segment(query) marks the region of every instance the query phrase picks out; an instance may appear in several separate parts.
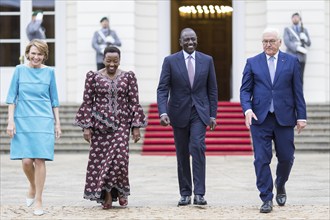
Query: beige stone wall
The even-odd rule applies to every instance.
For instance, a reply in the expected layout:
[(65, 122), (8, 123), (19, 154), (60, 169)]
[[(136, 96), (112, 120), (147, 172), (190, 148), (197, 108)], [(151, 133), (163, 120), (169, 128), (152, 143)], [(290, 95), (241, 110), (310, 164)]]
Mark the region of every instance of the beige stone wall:
[(117, 34), (121, 40), (122, 44), (120, 48), (122, 52), (121, 64), (121, 68), (125, 70), (131, 70), (135, 72), (138, 79), (140, 94), (140, 101), (145, 103), (154, 102), (156, 99), (156, 88), (159, 74), (158, 49), (159, 40), (158, 21), (158, 1), (67, 1), (67, 48), (66, 55), (68, 60), (66, 69), (68, 74), (67, 80), (68, 92), (67, 97), (68, 102), (81, 102), (85, 76), (88, 71), (96, 69), (95, 52), (91, 46), (91, 42), (94, 32), (100, 28), (99, 20), (104, 16), (108, 16), (110, 20), (110, 26)]
[[(168, 8), (170, 2), (151, 0), (145, 1), (141, 0), (135, 1), (66, 1), (66, 70), (67, 102), (81, 102), (85, 76), (88, 70), (96, 70), (95, 53), (91, 46), (91, 40), (94, 32), (100, 28), (99, 21), (101, 17), (106, 16), (110, 17), (110, 25), (118, 34), (123, 44), (121, 48), (122, 53), (121, 68), (134, 71), (138, 79), (140, 94), (140, 101), (144, 103), (156, 102), (156, 91), (163, 58), (170, 52), (170, 12)], [(285, 26), (290, 25), (292, 13), (297, 11), (302, 14), (304, 23), (311, 36), (312, 44), (309, 51), (305, 75), (305, 91), (306, 101), (310, 103), (329, 102), (329, 9), (329, 1), (325, 0), (314, 1), (310, 0), (304, 1), (246, 0), (243, 7), (238, 7), (233, 9), (246, 14), (236, 22), (244, 22), (244, 30), (237, 33), (245, 35), (240, 45), (244, 46), (237, 49), (243, 50), (245, 54), (238, 57), (234, 54), (233, 58), (243, 60), (262, 51), (261, 36), (262, 30), (268, 26), (277, 27), (282, 33)], [(241, 78), (242, 66), (233, 73), (236, 78)], [(233, 90), (239, 90), (239, 83), (233, 86)], [(233, 44), (238, 44), (233, 37)], [(281, 48), (285, 52), (284, 43)], [(237, 101), (237, 96), (232, 100)]]
[[(245, 11), (246, 17), (245, 21), (246, 39), (245, 43), (246, 57), (252, 56), (262, 51), (261, 38), (261, 34), (264, 28), (269, 27), (267, 26), (278, 28), (283, 36), (284, 27), (291, 25), (291, 15), (295, 12), (301, 13), (304, 27), (308, 29), (312, 43), (309, 49), (305, 70), (304, 85), (305, 98), (307, 103), (329, 102), (329, 83), (330, 79), (329, 74), (329, 1), (325, 0), (310, 1), (297, 1), (293, 0), (285, 1), (281, 1), (269, 0), (265, 1), (247, 0), (245, 3)], [(286, 48), (283, 41), (281, 48), (282, 52), (286, 50)]]
[[(67, 98), (68, 102), (73, 102), (76, 100), (76, 96), (78, 91), (76, 83), (78, 79), (77, 68), (77, 46), (76, 42), (77, 42), (76, 38), (77, 34), (77, 2), (75, 1), (67, 1), (66, 10), (66, 48), (65, 55), (67, 59), (66, 66), (66, 81), (67, 89), (66, 87), (67, 94)], [(82, 98), (82, 93), (81, 96)]]
[(325, 15), (325, 40), (324, 38), (325, 44), (325, 48), (324, 46), (325, 54), (325, 58), (324, 69), (325, 69), (324, 73), (324, 77), (325, 79), (323, 83), (325, 84), (325, 100), (328, 102), (330, 102), (330, 78), (329, 80), (330, 74), (330, 58), (329, 54), (330, 46), (330, 39), (329, 35), (330, 29), (329, 24), (330, 16), (330, 1), (325, 1), (325, 7), (324, 5)]
[(135, 70), (138, 81), (140, 97), (140, 101), (145, 103), (150, 102), (154, 102), (156, 99), (156, 92), (159, 69), (157, 57), (158, 49), (159, 40), (158, 35), (158, 1), (136, 1), (135, 6), (135, 49), (134, 53), (135, 59)]

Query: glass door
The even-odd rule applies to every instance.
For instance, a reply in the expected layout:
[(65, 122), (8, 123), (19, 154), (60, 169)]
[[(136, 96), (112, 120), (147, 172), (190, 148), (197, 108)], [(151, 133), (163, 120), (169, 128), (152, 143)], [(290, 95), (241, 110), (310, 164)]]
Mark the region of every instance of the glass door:
[(49, 55), (48, 59), (45, 64), (49, 66), (55, 66), (55, 0), (32, 0), (32, 12), (40, 11), (44, 14), (43, 19), (42, 25), (45, 31), (46, 39), (49, 49)]
[(21, 15), (20, 11), (21, 7), (20, 0), (0, 0), (0, 24), (1, 28), (0, 35), (0, 67), (11, 67), (15, 66), (20, 63), (19, 58), (21, 53), (20, 50), (21, 28), (20, 15)]
[[(45, 64), (49, 66), (53, 66), (58, 65), (56, 57), (56, 38), (60, 38), (62, 42), (64, 37), (58, 37), (61, 30), (56, 34), (55, 25), (56, 22), (65, 23), (65, 19), (58, 16), (57, 21), (55, 18), (55, 10), (57, 7), (64, 11), (63, 9), (65, 2), (52, 0), (0, 0), (0, 28), (1, 26), (0, 35), (0, 103), (4, 103), (15, 66), (21, 63), (26, 63), (27, 61), (24, 55), (25, 51), (25, 48), (29, 41), (26, 32), (26, 28), (32, 19), (32, 15), (34, 11), (42, 11), (43, 17), (42, 25), (45, 30), (46, 39), (45, 40), (49, 47), (49, 57)], [(66, 25), (59, 25), (58, 27), (64, 28)], [(64, 66), (60, 64), (62, 70)]]

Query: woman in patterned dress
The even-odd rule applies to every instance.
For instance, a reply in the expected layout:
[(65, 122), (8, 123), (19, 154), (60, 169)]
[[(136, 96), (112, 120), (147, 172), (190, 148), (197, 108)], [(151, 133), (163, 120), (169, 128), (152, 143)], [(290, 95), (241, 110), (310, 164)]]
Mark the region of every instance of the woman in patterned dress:
[(48, 57), (48, 47), (46, 43), (40, 40), (32, 40), (26, 47), (25, 55), (30, 63), (16, 66), (6, 101), (8, 105), (8, 120), (7, 133), (11, 139), (10, 156), (11, 160), (22, 160), (22, 164), (23, 170), (30, 184), (26, 199), (26, 205), (30, 206), (35, 203), (34, 215), (41, 215), (44, 213), (42, 207), (42, 196), (46, 175), (46, 168), (45, 161), (52, 161), (54, 158), (54, 144), (55, 138), (59, 138), (61, 134), (59, 115), (59, 104), (54, 69), (43, 64)]
[(85, 188), (84, 193), (84, 199), (93, 200), (103, 205), (103, 209), (108, 209), (112, 207), (112, 200), (116, 201), (118, 195), (120, 206), (126, 206), (128, 202), (127, 198), (130, 193), (130, 188), (128, 176), (129, 152), (129, 136), (132, 131), (132, 139), (136, 142), (140, 140), (140, 127), (144, 127), (147, 125), (145, 116), (142, 108), (139, 102), (137, 80), (134, 73), (130, 71), (124, 71), (118, 68), (120, 64), (120, 49), (109, 45), (104, 51), (104, 60), (105, 68), (95, 72), (91, 71), (86, 74), (85, 87), (83, 97), (83, 101), (76, 115), (74, 124), (83, 128), (83, 133), (84, 139), (90, 143), (89, 159), (87, 167)]

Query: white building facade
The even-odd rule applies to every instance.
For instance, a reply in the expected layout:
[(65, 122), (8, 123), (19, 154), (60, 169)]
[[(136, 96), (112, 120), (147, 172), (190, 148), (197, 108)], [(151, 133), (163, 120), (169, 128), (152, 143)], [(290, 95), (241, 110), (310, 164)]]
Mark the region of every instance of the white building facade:
[[(156, 102), (156, 93), (162, 62), (165, 56), (169, 55), (171, 50), (171, 2), (166, 0), (159, 1), (155, 0), (115, 1), (55, 1), (55, 36), (53, 40), (55, 44), (55, 66), (58, 88), (61, 103), (81, 103), (86, 73), (90, 70), (96, 70), (95, 52), (91, 46), (92, 34), (100, 28), (99, 20), (106, 15), (110, 20), (110, 28), (114, 29), (122, 41), (121, 52), (122, 50), (121, 68), (125, 70), (131, 70), (135, 72), (138, 80), (141, 103), (149, 103)], [(247, 58), (262, 51), (261, 36), (263, 29), (269, 26), (277, 28), (281, 31), (287, 26), (291, 25), (291, 15), (295, 12), (300, 12), (303, 17), (304, 25), (308, 30), (311, 37), (312, 44), (309, 49), (305, 71), (304, 86), (305, 97), (307, 103), (329, 103), (330, 84), (329, 67), (329, 0), (306, 1), (246, 0), (233, 0), (232, 46), (233, 54), (232, 70), (231, 101), (239, 102), (239, 90), (241, 83), (242, 72)], [(22, 0), (20, 6), (20, 45), (20, 54), (24, 54), (25, 46), (28, 42), (25, 32), (25, 28), (30, 19), (32, 0)], [(14, 66), (0, 66), (0, 103), (4, 105)], [(9, 39), (0, 39), (0, 43), (6, 43)], [(0, 19), (6, 14), (0, 11)], [(284, 42), (280, 50), (285, 51)]]

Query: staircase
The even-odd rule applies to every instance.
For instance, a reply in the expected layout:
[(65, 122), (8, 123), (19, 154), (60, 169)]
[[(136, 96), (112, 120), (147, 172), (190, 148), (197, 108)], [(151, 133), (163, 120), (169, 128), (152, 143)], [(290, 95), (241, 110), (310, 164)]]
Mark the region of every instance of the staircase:
[[(242, 113), (238, 103), (234, 103), (232, 107), (230, 104), (219, 104), (217, 120), (218, 125), (215, 131), (207, 131), (207, 155), (220, 154), (218, 150), (220, 145), (224, 153), (232, 152), (232, 154), (249, 153), (251, 149), (249, 134), (245, 128)], [(322, 151), (330, 151), (330, 104), (310, 104), (307, 106), (308, 116), (308, 125), (299, 136), (295, 130), (295, 136), (296, 150), (301, 151), (313, 150)], [(143, 105), (144, 112), (148, 114), (149, 124), (146, 129), (141, 129), (142, 140), (143, 142), (135, 144), (130, 140), (130, 151), (145, 154), (157, 154), (174, 155), (175, 150), (171, 127), (170, 126), (164, 127), (159, 125), (159, 119), (156, 104)], [(72, 125), (75, 114), (79, 106), (78, 104), (63, 104), (60, 108), (61, 125), (62, 129), (62, 135), (61, 139), (57, 140), (55, 146), (55, 151), (59, 152), (64, 151), (89, 151), (89, 144), (83, 139), (81, 128)], [(7, 105), (0, 105), (0, 152), (8, 152), (10, 148), (10, 140), (6, 134), (7, 118)]]
[(330, 104), (308, 104), (307, 107), (307, 126), (299, 135), (295, 129), (295, 144), (296, 150), (309, 150), (330, 151)]
[[(60, 115), (62, 135), (60, 139), (55, 141), (55, 152), (71, 151), (75, 152), (82, 151), (89, 151), (89, 144), (83, 138), (82, 128), (73, 125), (75, 115), (80, 105), (78, 104), (62, 104), (59, 109), (60, 111)], [(6, 134), (7, 108), (9, 108), (5, 105), (0, 105), (0, 151), (8, 152), (10, 148), (10, 140)], [(134, 143), (131, 139), (129, 144), (130, 152), (140, 152), (141, 147), (142, 143)], [(144, 129), (141, 129), (141, 135), (144, 135)], [(146, 106), (143, 106), (145, 112), (147, 112)]]
[[(207, 129), (205, 142), (207, 147), (206, 152), (207, 155), (240, 154), (251, 154), (252, 149), (249, 131), (245, 126), (243, 114), (239, 103), (223, 102), (219, 102), (217, 112), (217, 126), (213, 132)], [(170, 155), (175, 154), (175, 149), (172, 126), (168, 126), (164, 127), (159, 124), (159, 116), (157, 106), (156, 104), (150, 104), (148, 116), (148, 125), (145, 132), (145, 140), (142, 149), (142, 154), (147, 155)]]

